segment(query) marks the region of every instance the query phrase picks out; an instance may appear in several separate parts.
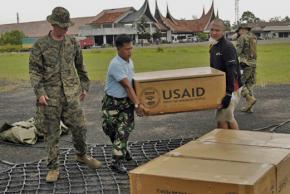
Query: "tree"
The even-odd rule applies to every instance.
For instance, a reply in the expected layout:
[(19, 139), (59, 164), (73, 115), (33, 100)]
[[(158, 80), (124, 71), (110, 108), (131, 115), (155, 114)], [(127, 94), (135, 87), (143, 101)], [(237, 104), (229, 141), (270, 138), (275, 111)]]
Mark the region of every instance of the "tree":
[(241, 23), (255, 23), (259, 21), (260, 19), (256, 17), (253, 13), (249, 11), (245, 11), (242, 15), (241, 19), (240, 20)]
[(139, 39), (141, 39), (141, 44), (143, 47), (143, 39), (145, 39), (149, 41), (150, 41), (151, 37), (151, 35), (149, 31), (148, 30), (147, 26), (148, 26), (146, 18), (144, 16), (138, 21), (137, 25), (138, 35)]
[(157, 29), (155, 33), (152, 34), (154, 35), (152, 35), (154, 40), (160, 39), (162, 36), (162, 35), (161, 31)]
[(138, 21), (137, 26), (139, 32), (144, 33), (146, 32), (146, 27), (147, 21), (146, 23), (146, 19), (144, 16)]
[(282, 21), (282, 18), (280, 17), (274, 17), (270, 19), (269, 22), (278, 22)]
[(149, 41), (151, 38), (151, 34), (148, 32), (143, 33), (139, 34), (139, 39), (145, 39)]
[(15, 45), (22, 45), (22, 40), (25, 36), (23, 32), (16, 30), (12, 30), (14, 31), (6, 32), (0, 36), (0, 45), (8, 45), (6, 44)]
[(281, 21), (286, 22), (290, 22), (290, 20), (289, 16), (287, 16)]
[(200, 32), (196, 34), (199, 41), (207, 41), (209, 38), (209, 34), (204, 32)]

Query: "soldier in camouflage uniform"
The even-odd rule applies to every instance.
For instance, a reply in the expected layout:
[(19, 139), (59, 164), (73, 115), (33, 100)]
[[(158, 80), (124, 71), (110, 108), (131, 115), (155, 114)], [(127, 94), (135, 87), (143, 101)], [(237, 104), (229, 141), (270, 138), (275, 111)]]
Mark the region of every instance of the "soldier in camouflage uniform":
[(257, 54), (256, 50), (257, 40), (256, 36), (252, 33), (251, 34), (251, 29), (249, 26), (242, 24), (239, 28), (238, 30), (239, 38), (238, 37), (236, 48), (237, 46), (237, 53), (239, 57), (240, 65), (243, 71), (242, 76), (242, 81), (244, 84), (244, 86), (242, 90), (242, 96), (246, 98), (247, 105), (240, 110), (243, 112), (252, 113), (253, 111), (253, 107), (256, 102), (256, 98), (254, 97), (253, 90), (254, 86), (256, 82), (256, 66)]
[(133, 88), (132, 83), (134, 72), (134, 67), (131, 59), (132, 49), (133, 49), (132, 40), (126, 35), (120, 35), (116, 40), (116, 46), (119, 54), (111, 61), (108, 71), (105, 89), (105, 95), (102, 102), (103, 122), (102, 127), (106, 135), (108, 135), (113, 145), (112, 161), (111, 168), (118, 173), (126, 173), (127, 171), (123, 164), (124, 160), (130, 161), (132, 158), (127, 145), (130, 133), (134, 130), (134, 108), (138, 116), (144, 116), (145, 112), (145, 109), (138, 99)]
[(38, 123), (43, 129), (45, 141), (47, 145), (48, 157), (48, 165), (49, 171), (46, 178), (46, 182), (56, 182), (59, 176), (59, 149), (58, 145), (60, 136), (60, 119), (71, 130), (72, 134), (73, 143), (76, 150), (76, 160), (86, 164), (92, 168), (97, 168), (101, 166), (100, 162), (86, 155), (86, 130), (84, 114), (80, 106), (80, 101), (83, 101), (89, 89), (89, 79), (83, 60), (82, 52), (78, 43), (75, 38), (66, 35), (68, 28), (73, 25), (68, 11), (65, 8), (57, 7), (52, 11), (52, 15), (48, 16), (47, 19), (51, 24), (53, 29), (45, 36), (37, 41), (34, 45), (32, 49), (29, 61), (29, 70), (31, 83), (37, 98), (37, 107)]

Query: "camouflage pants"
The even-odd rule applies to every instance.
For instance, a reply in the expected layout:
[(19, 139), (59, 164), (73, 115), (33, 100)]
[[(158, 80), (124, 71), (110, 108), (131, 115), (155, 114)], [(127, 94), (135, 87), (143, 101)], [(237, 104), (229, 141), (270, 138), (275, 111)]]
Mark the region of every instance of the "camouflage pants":
[(43, 106), (37, 105), (37, 113), (36, 117), (39, 127), (41, 127), (44, 134), (44, 139), (46, 143), (48, 155), (47, 164), (48, 169), (55, 169), (59, 167), (59, 145), (58, 147), (61, 132), (60, 129), (60, 120), (71, 130), (73, 143), (77, 153), (81, 155), (86, 154), (86, 130), (84, 116), (82, 108), (81, 110), (79, 99), (71, 100), (68, 101), (64, 95), (64, 93), (57, 98), (50, 97), (48, 101), (48, 106)]
[(244, 86), (241, 93), (243, 97), (246, 97), (248, 95), (253, 96), (253, 89), (256, 83), (256, 67), (253, 67), (246, 65), (241, 64), (242, 70), (243, 68), (243, 73), (241, 78), (243, 83), (244, 83)]
[(104, 133), (109, 136), (111, 141), (113, 145), (113, 155), (116, 156), (121, 156), (121, 157), (125, 155), (127, 150), (127, 144), (129, 137), (130, 133), (134, 130), (134, 106), (132, 102), (128, 98), (124, 98), (120, 99), (111, 97), (106, 95), (102, 102), (102, 110), (103, 114), (102, 117), (103, 121), (102, 125)]

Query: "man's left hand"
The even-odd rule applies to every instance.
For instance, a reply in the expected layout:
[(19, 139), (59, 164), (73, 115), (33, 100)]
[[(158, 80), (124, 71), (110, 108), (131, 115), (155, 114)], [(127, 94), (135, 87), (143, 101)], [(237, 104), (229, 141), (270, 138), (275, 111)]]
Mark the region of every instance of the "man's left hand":
[(80, 94), (80, 101), (84, 101), (85, 97), (87, 96), (87, 92), (85, 90), (81, 92), (83, 93)]

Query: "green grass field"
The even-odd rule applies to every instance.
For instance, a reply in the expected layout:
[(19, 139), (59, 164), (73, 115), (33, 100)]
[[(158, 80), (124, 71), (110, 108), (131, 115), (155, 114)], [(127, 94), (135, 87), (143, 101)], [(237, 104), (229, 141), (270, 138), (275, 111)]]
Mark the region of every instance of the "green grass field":
[[(160, 49), (156, 48), (135, 48), (133, 58), (136, 72), (140, 72), (170, 69), (174, 69), (191, 67), (208, 66), (209, 64), (209, 53), (207, 45), (200, 45), (196, 46), (172, 47), (165, 47)], [(258, 46), (258, 66), (257, 70), (258, 78), (258, 84), (262, 85), (271, 84), (283, 84), (290, 83), (290, 43), (280, 43), (278, 44), (266, 44)], [(28, 63), (29, 53), (24, 53), (22, 54), (0, 54), (0, 80), (12, 81), (15, 82), (29, 79), (28, 70)], [(99, 49), (97, 50), (92, 50), (84, 51), (84, 58), (91, 79), (103, 81), (105, 78), (108, 65), (112, 57), (116, 55), (115, 49)]]

